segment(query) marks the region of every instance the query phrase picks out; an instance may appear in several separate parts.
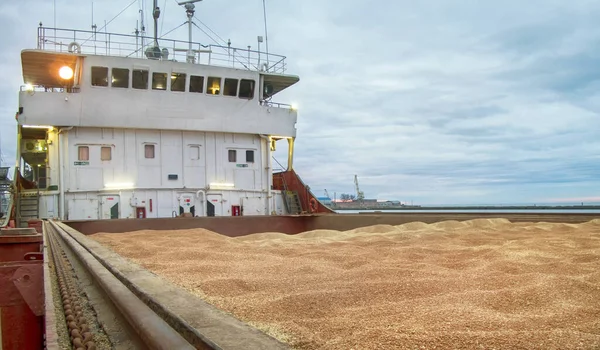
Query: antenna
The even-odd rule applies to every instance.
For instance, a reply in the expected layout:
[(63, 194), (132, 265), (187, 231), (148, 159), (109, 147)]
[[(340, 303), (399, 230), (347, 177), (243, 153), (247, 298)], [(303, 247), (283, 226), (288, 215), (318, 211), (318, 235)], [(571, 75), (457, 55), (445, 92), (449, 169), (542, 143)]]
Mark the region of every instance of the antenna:
[(157, 0), (154, 0), (153, 3), (154, 7), (153, 8), (154, 30), (154, 47), (148, 47), (145, 52), (147, 58), (157, 60), (161, 58), (161, 51), (158, 42), (158, 19), (160, 16), (160, 9), (158, 6)]
[(186, 14), (188, 19), (187, 24), (188, 22), (189, 42), (189, 47), (186, 56), (186, 61), (189, 63), (195, 63), (195, 54), (192, 48), (192, 23), (193, 25), (192, 19), (194, 16), (195, 11), (195, 7), (194, 3), (198, 2), (203, 0), (188, 0), (186, 1), (179, 1), (177, 5), (184, 5), (186, 10)]
[(266, 8), (266, 0), (263, 0), (263, 8), (264, 18), (265, 36), (266, 54), (267, 68), (266, 70), (268, 71), (269, 62), (269, 58), (268, 39), (267, 27)]

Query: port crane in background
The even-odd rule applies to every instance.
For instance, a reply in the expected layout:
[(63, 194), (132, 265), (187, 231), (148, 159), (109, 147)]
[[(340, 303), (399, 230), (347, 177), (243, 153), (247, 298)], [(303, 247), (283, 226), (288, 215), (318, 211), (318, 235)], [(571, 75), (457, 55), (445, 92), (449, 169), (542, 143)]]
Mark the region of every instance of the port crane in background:
[(358, 179), (357, 175), (354, 175), (354, 181), (356, 189), (356, 195), (357, 201), (362, 202), (364, 199), (364, 194), (361, 190), (360, 192), (359, 186)]

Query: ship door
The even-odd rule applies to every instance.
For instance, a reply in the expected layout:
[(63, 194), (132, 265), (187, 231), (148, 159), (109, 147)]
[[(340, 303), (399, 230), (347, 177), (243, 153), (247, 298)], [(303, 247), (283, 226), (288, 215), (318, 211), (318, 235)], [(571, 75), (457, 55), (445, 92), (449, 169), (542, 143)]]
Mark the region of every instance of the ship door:
[(100, 219), (119, 219), (119, 195), (112, 195), (110, 196), (102, 196), (100, 202)]
[(220, 194), (208, 194), (207, 197), (207, 216), (222, 216), (223, 214), (222, 203), (222, 195)]

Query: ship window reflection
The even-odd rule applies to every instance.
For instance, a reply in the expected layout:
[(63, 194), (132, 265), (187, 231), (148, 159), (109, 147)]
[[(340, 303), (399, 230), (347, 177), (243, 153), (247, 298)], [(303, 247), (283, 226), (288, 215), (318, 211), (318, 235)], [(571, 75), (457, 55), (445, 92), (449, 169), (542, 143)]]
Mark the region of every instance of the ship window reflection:
[(180, 73), (172, 73), (171, 76), (171, 91), (173, 91), (184, 92), (185, 90), (186, 74)]
[(94, 86), (101, 86), (105, 87), (108, 86), (108, 68), (104, 67), (92, 66), (91, 69), (91, 85)]
[(113, 148), (104, 146), (102, 147), (101, 148), (101, 160), (104, 161), (109, 161), (113, 158), (111, 156), (112, 150), (112, 149)]
[(228, 158), (229, 162), (235, 162), (237, 161), (236, 156), (237, 154), (236, 150), (228, 150)]
[(128, 88), (129, 86), (129, 69), (117, 68), (112, 68), (112, 76), (111, 85), (112, 87), (123, 88)]
[(249, 163), (254, 163), (254, 151), (252, 150), (247, 150), (246, 153), (246, 162)]
[(148, 87), (148, 71), (146, 70), (142, 70), (136, 69), (138, 70), (133, 70), (132, 75), (132, 87), (135, 89), (142, 89), (146, 90)]
[(237, 88), (238, 80), (236, 79), (226, 78), (224, 84), (224, 90), (223, 95), (228, 96), (236, 96), (237, 94)]
[(154, 72), (152, 76), (152, 89), (155, 90), (166, 90), (167, 84), (167, 74), (165, 73), (158, 73)]
[(252, 99), (254, 96), (254, 91), (255, 81), (253, 80), (249, 80), (243, 79), (240, 81), (239, 96), (241, 98), (245, 98)]
[(220, 90), (221, 78), (217, 77), (208, 77), (207, 84), (207, 94), (218, 95), (220, 94)]
[(87, 146), (79, 146), (78, 149), (78, 160), (81, 161), (89, 161), (89, 147)]
[(146, 144), (144, 148), (145, 154), (145, 158), (150, 158), (148, 159), (155, 158), (155, 146), (152, 144)]
[(203, 76), (197, 76), (191, 75), (190, 78), (190, 82), (189, 91), (192, 92), (201, 93), (203, 92), (204, 78)]

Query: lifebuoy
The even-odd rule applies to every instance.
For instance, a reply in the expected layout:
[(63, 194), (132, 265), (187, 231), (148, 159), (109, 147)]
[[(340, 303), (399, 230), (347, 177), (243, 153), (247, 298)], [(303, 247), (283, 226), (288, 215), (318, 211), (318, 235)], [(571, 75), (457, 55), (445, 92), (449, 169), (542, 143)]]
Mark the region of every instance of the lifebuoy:
[(68, 52), (73, 53), (73, 52), (80, 53), (81, 53), (81, 49), (80, 45), (76, 42), (71, 42), (68, 47)]
[(318, 203), (316, 199), (315, 198), (311, 198), (310, 201), (310, 208), (313, 213), (318, 211)]

